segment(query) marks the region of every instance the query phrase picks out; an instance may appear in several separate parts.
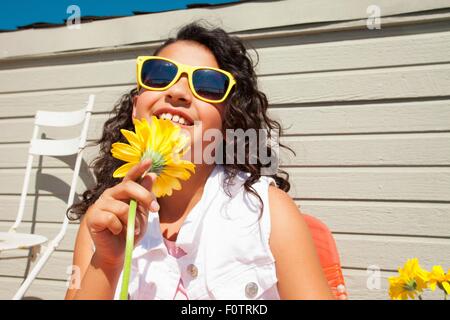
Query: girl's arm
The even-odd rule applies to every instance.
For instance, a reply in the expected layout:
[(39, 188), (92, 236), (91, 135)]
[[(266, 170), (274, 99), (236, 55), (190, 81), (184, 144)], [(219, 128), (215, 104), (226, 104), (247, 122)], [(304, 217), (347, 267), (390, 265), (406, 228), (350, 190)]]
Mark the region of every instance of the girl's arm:
[(121, 265), (116, 266), (107, 264), (98, 260), (95, 255), (92, 246), (93, 242), (88, 230), (85, 219), (83, 219), (80, 224), (75, 244), (73, 260), (73, 270), (75, 271), (72, 276), (71, 285), (67, 291), (65, 298), (66, 300), (79, 299), (113, 299), (115, 290), (121, 270)]
[[(121, 182), (110, 188), (106, 189), (92, 205), (86, 210), (80, 225), (75, 245), (73, 263), (75, 270), (71, 283), (73, 287), (66, 292), (66, 299), (113, 299), (115, 291), (123, 265), (126, 240), (126, 229), (128, 221), (129, 203), (130, 199), (135, 199), (138, 203), (135, 222), (135, 244), (139, 243), (147, 231), (148, 216), (150, 209), (157, 212), (158, 208), (155, 195), (150, 191), (156, 178), (154, 173), (146, 174), (139, 182), (135, 182), (151, 167), (151, 160), (145, 160), (133, 166)], [(95, 254), (91, 244), (95, 244)]]
[(270, 247), (276, 261), (276, 266), (278, 282), (278, 290), (281, 299), (334, 299), (325, 277), (308, 227), (295, 203), (287, 193), (273, 186), (269, 186), (269, 205), (271, 214), (271, 224)]

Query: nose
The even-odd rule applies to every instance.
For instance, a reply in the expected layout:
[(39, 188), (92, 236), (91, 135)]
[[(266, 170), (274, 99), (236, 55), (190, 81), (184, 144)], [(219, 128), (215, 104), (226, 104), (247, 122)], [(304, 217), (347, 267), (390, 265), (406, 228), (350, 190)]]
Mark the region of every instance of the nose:
[(192, 93), (189, 86), (189, 82), (186, 74), (183, 74), (174, 85), (171, 86), (167, 91), (167, 96), (171, 102), (175, 103), (179, 103), (181, 102), (187, 105), (191, 103), (192, 99)]

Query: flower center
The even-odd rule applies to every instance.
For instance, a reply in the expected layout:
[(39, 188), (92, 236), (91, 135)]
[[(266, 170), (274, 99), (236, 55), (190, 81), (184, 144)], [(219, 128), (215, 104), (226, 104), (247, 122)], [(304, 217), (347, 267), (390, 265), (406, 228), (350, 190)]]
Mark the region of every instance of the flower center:
[(157, 174), (159, 176), (163, 169), (165, 164), (164, 157), (159, 153), (150, 148), (149, 148), (142, 154), (141, 161), (145, 160), (146, 159), (152, 159), (152, 166), (148, 171), (148, 172), (152, 172)]
[(417, 284), (415, 280), (413, 279), (409, 279), (409, 281), (407, 281), (404, 285), (404, 289), (408, 291), (415, 291), (417, 287)]

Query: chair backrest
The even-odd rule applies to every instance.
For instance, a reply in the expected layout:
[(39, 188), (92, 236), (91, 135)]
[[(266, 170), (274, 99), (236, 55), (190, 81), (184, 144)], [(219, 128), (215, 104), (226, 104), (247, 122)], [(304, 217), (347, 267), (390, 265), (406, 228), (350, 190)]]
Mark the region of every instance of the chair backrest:
[[(77, 154), (67, 205), (70, 206), (73, 202), (77, 180), (81, 164), (83, 147), (85, 146), (90, 118), (93, 108), (95, 97), (94, 95), (90, 95), (85, 107), (75, 111), (65, 112), (43, 111), (37, 111), (35, 117), (33, 134), (30, 143), (29, 153), (21, 196), (18, 213), (14, 225), (10, 228), (10, 232), (15, 232), (22, 220), (24, 211), (26, 196), (28, 191), (30, 178), (34, 156), (38, 155), (43, 156), (64, 156)], [(74, 138), (54, 140), (46, 139), (39, 139), (38, 136), (40, 127), (69, 127), (83, 123), (80, 135)], [(63, 225), (64, 233), (68, 223), (68, 221), (65, 217)]]
[(342, 272), (339, 255), (334, 238), (333, 238), (332, 234), (326, 225), (318, 219), (308, 214), (303, 214), (305, 220), (311, 233), (320, 261), (322, 268), (331, 290), (337, 299), (347, 299), (347, 294), (344, 279)]

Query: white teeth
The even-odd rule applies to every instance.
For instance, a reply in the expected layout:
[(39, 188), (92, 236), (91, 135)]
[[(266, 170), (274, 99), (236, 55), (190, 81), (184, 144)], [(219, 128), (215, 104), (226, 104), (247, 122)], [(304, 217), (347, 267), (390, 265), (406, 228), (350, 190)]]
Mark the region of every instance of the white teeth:
[(169, 113), (163, 113), (158, 117), (161, 119), (171, 120), (173, 122), (185, 125), (189, 124), (188, 123), (188, 121), (184, 118), (181, 116), (177, 115), (173, 115)]

